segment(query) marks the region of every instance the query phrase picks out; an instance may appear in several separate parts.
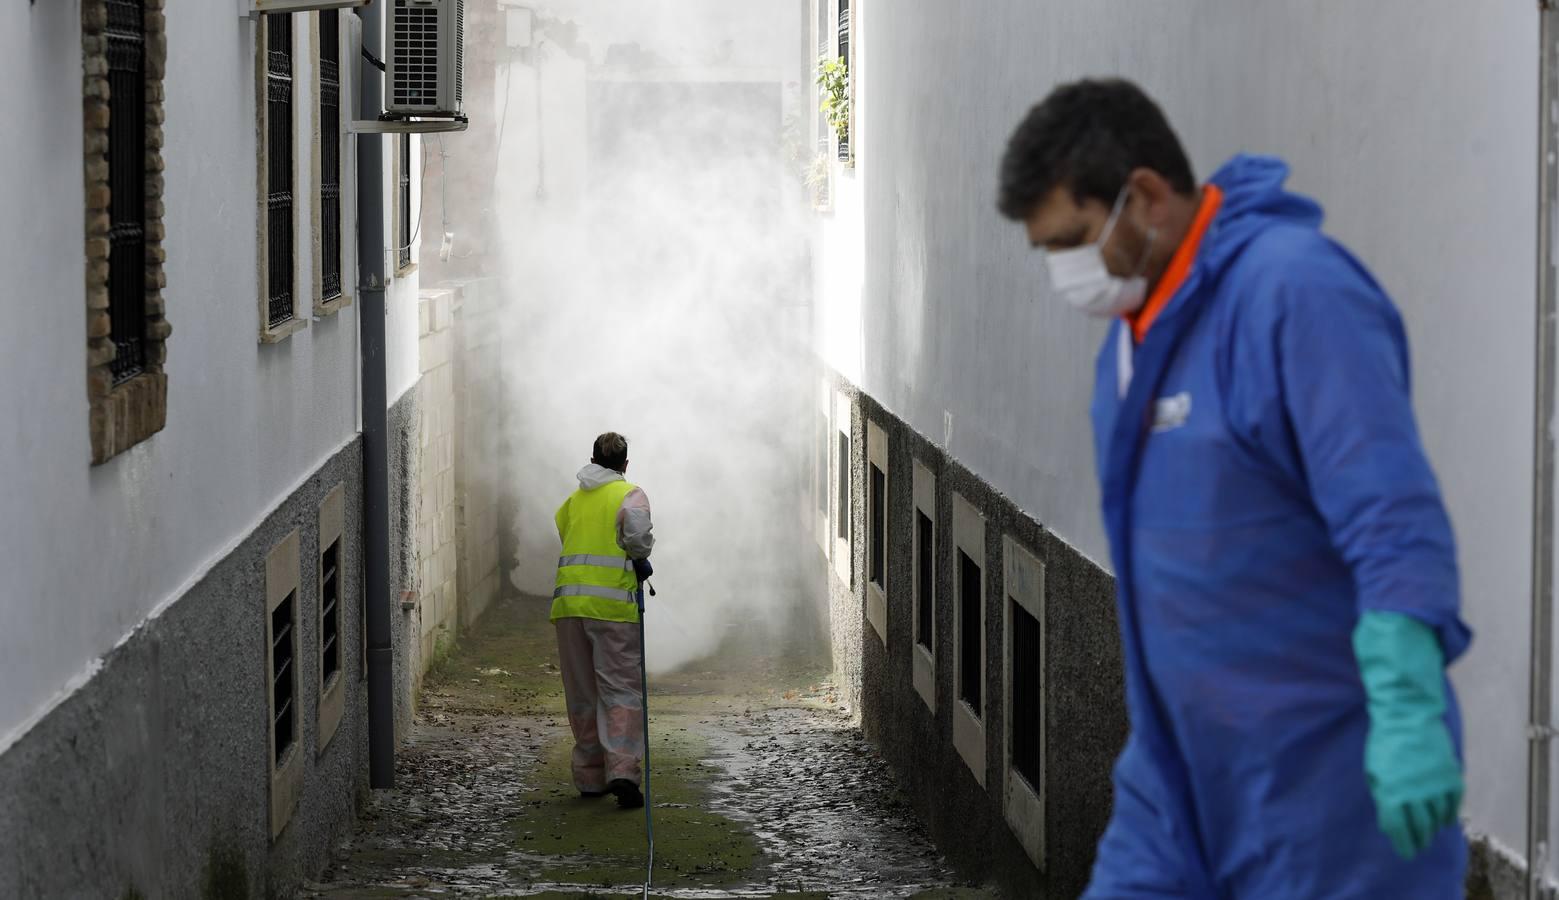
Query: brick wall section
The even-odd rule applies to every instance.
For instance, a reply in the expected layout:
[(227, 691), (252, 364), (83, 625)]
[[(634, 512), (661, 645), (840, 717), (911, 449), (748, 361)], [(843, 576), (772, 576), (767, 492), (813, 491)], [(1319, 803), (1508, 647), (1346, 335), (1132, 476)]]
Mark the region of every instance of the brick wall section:
[(457, 292), (443, 288), (422, 291), (419, 301), (419, 351), (421, 378), (416, 453), (416, 482), (413, 505), (421, 652), (420, 676), (434, 660), (437, 649), (455, 638), (459, 600), (457, 572), (455, 467), (456, 395), (452, 317)]

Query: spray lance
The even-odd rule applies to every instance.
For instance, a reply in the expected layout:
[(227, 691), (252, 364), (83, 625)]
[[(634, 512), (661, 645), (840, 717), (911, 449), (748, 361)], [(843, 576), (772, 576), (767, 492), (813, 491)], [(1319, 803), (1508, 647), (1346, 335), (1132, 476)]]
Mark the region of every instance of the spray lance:
[(635, 593), (638, 609), (639, 632), (641, 652), (641, 704), (643, 728), (644, 754), (643, 788), (647, 843), (647, 860), (646, 877), (643, 887), (643, 899), (649, 900), (653, 873), (654, 851), (653, 820), (653, 803), (651, 791), (650, 739), (647, 694), (647, 645), (645, 639), (645, 590), (652, 597), (656, 596), (655, 589), (649, 581), (653, 574), (653, 568), (648, 559), (636, 559), (631, 562), (640, 587)]

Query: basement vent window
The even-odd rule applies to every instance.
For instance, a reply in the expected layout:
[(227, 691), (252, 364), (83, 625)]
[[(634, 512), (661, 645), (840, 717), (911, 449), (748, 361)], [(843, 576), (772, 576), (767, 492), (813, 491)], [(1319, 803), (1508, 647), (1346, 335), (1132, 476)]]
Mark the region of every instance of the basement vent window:
[(340, 301), (344, 295), (342, 272), (343, 248), (342, 168), (342, 100), (340, 62), (340, 14), (337, 10), (319, 13), (319, 178), (318, 185), (320, 274), (318, 289), (322, 311), (328, 312), (333, 301)]
[(279, 765), (291, 750), (296, 739), (296, 672), (294, 668), (294, 628), (296, 601), (296, 592), (291, 592), (271, 613), (271, 663), (273, 762)]
[(294, 530), (272, 549), (266, 560), (264, 629), (268, 662), (265, 686), (269, 711), (270, 818), (272, 840), (281, 835), (296, 806), (301, 792), (303, 770), (299, 711), (300, 683), (298, 653), (300, 645), (298, 630), (300, 593), (300, 536)]
[(850, 503), (850, 458), (849, 435), (841, 431), (836, 436), (837, 445), (836, 468), (837, 507), (838, 513), (836, 524), (836, 539), (847, 542), (850, 537), (851, 508)]
[(976, 717), (982, 716), (982, 691), (983, 671), (980, 648), (983, 631), (983, 573), (981, 567), (961, 549), (958, 554), (959, 568), (959, 601), (961, 662), (959, 672), (959, 697)]
[(924, 511), (916, 510), (916, 542), (915, 546), (916, 584), (916, 617), (915, 644), (929, 652), (933, 649), (934, 610), (932, 600), (935, 588), (934, 573), (934, 522)]
[(987, 784), (985, 727), (986, 625), (985, 608), (986, 528), (984, 520), (972, 504), (956, 493), (953, 500), (954, 672), (953, 734), (955, 747), (981, 786)]
[(1044, 868), (1044, 830), (1046, 708), (1044, 697), (1045, 628), (1044, 619), (1045, 565), (1035, 555), (1008, 536), (1003, 542), (1006, 630), (1005, 704), (1008, 738), (1002, 802), (1005, 819), (1035, 865)]
[(266, 33), (265, 51), (266, 67), (265, 85), (266, 181), (266, 298), (265, 325), (267, 329), (276, 329), (295, 319), (294, 280), (295, 276), (293, 78), (293, 20), (290, 14), (265, 15)]
[(345, 563), (343, 556), (343, 534), (345, 522), (344, 485), (336, 485), (321, 504), (319, 517), (320, 527), (319, 592), (320, 603), (319, 632), (319, 700), (318, 704), (319, 752), (323, 753), (333, 738), (342, 719), (344, 708), (344, 599), (343, 594)]
[(867, 550), (868, 572), (866, 599), (866, 617), (886, 649), (888, 645), (887, 611), (888, 607), (887, 584), (889, 536), (889, 447), (885, 430), (873, 422), (867, 421)]
[(935, 628), (936, 593), (936, 479), (927, 466), (916, 459), (912, 468), (914, 506), (913, 561), (913, 623), (912, 676), (915, 689), (932, 713), (936, 710), (936, 651)]

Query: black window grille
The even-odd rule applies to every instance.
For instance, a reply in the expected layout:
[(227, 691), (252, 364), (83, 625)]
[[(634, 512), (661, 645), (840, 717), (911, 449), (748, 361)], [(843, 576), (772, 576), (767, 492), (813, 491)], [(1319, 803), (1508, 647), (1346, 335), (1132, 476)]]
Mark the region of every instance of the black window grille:
[(982, 717), (982, 699), (983, 673), (981, 655), (981, 643), (983, 628), (982, 570), (978, 564), (960, 549), (959, 554), (959, 614), (961, 618), (959, 697), (968, 704), (977, 718)]
[(411, 250), (412, 236), (411, 213), (411, 179), (410, 175), (411, 157), (411, 138), (409, 134), (402, 134), (400, 140), (398, 183), (400, 215), (398, 225), (397, 256), (397, 266), (403, 269), (410, 266), (412, 257)]
[(829, 497), (828, 476), (829, 443), (828, 442), (829, 424), (827, 416), (820, 413), (818, 417), (818, 438), (816, 463), (817, 481), (816, 490), (819, 512), (825, 519), (828, 513), (828, 501)]
[[(818, 13), (817, 30), (817, 63), (819, 70), (829, 57), (830, 46), (835, 38), (834, 30), (831, 26), (832, 21), (830, 0), (816, 0)], [(817, 151), (821, 157), (828, 152), (831, 129), (820, 103), (817, 124), (818, 133)]]
[(143, 0), (107, 0), (107, 44), (110, 122), (107, 157), (110, 195), (109, 316), (116, 353), (110, 368), (115, 383), (122, 382), (142, 372), (146, 361), (144, 340), (146, 281), (145, 220), (145, 36)]
[[(839, 10), (837, 40), (837, 49), (838, 59), (845, 69), (845, 84), (846, 96), (853, 102), (853, 71), (850, 36), (851, 26), (851, 13), (849, 0), (839, 0)], [(842, 161), (847, 161), (851, 158), (850, 143), (851, 136), (848, 132), (838, 140), (838, 158)]]
[(850, 458), (849, 437), (840, 431), (837, 435), (837, 451), (836, 484), (838, 507), (836, 534), (839, 539), (848, 540), (850, 536)]
[(322, 572), (321, 587), (321, 658), (322, 686), (327, 685), (341, 668), (341, 655), (340, 638), (341, 630), (340, 595), (340, 540), (336, 539), (323, 553), (321, 563)]
[(1043, 714), (1041, 661), (1042, 657), (1042, 634), (1040, 622), (1016, 601), (1010, 601), (1012, 629), (1011, 641), (1012, 767), (1032, 786), (1038, 787), (1042, 782), (1042, 736)]
[(916, 576), (917, 592), (916, 643), (928, 650), (932, 649), (934, 598), (934, 526), (932, 521), (924, 512), (917, 509), (916, 514)]
[(266, 15), (267, 36), (267, 238), (268, 324), (274, 327), (294, 318), (295, 237), (294, 232), (294, 178), (292, 18), (290, 14)]
[(874, 464), (869, 466), (870, 482), (869, 513), (870, 517), (869, 539), (869, 581), (880, 589), (885, 590), (886, 522), (886, 474)]
[(320, 104), (321, 166), (320, 196), (321, 224), (321, 277), (322, 299), (328, 301), (342, 297), (342, 258), (343, 218), (341, 190), (341, 99), (339, 53), (339, 11), (327, 11), (320, 14)]
[(271, 647), (271, 675), (273, 710), (273, 750), (275, 763), (279, 765), (296, 739), (296, 711), (295, 702), (296, 688), (294, 614), (297, 594), (294, 590), (271, 613), (272, 642)]

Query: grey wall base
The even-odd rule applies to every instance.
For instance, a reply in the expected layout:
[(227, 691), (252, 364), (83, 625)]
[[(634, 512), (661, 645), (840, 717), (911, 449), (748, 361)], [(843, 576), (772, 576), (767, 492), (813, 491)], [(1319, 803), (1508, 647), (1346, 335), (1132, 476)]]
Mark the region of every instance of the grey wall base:
[[(838, 671), (846, 698), (858, 697), (863, 730), (884, 755), (942, 850), (967, 876), (999, 885), (1012, 896), (1070, 898), (1083, 890), (1111, 807), (1110, 770), (1128, 732), (1112, 578), (867, 396), (856, 394), (853, 413), (852, 490), (853, 535), (866, 535), (864, 434), (868, 420), (884, 430), (889, 445), (886, 648), (865, 618), (865, 540), (852, 541), (854, 586), (845, 584), (830, 566), (834, 651)], [(1007, 825), (1002, 805), (1008, 726), (1003, 720), (1005, 589), (1003, 583), (1003, 537), (1011, 537), (1045, 564), (1045, 869), (1034, 866)], [(953, 745), (954, 614), (952, 497), (954, 491), (975, 506), (986, 520), (986, 698), (986, 769), (983, 788)], [(935, 629), (940, 636), (936, 649), (936, 713), (932, 713), (913, 686), (913, 496), (912, 461), (919, 460), (937, 477)]]
[[(361, 443), (355, 441), (326, 463), (192, 589), (109, 653), (95, 677), (56, 708), (0, 758), (0, 896), (36, 898), (124, 898), (245, 897), (285, 894), (323, 867), (336, 840), (353, 822), (359, 788), (366, 786), (366, 685), (361, 674)], [(302, 573), (298, 595), (300, 735), (305, 762), (302, 796), (285, 831), (272, 843), (269, 816), (269, 733), (265, 561), (271, 549), (295, 528), (301, 536)], [(319, 667), (307, 664), (318, 647), (319, 504), (336, 485), (345, 485), (347, 528), (343, 535), (344, 717), (328, 748), (318, 746)]]

